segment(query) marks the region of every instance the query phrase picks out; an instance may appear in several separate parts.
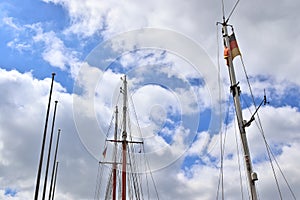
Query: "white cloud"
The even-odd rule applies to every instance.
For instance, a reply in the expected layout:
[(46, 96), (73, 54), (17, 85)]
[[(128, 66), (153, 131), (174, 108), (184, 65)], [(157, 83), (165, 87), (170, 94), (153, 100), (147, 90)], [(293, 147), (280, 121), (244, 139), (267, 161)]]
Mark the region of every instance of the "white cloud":
[(12, 28), (18, 31), (23, 30), (21, 29), (23, 28), (18, 25), (12, 20), (15, 20), (11, 17), (4, 17), (2, 20), (5, 25), (7, 25)]
[(73, 49), (67, 47), (62, 39), (58, 37), (58, 34), (53, 31), (44, 32), (43, 28), (43, 24), (39, 22), (31, 24), (20, 25), (14, 22), (14, 18), (10, 17), (2, 18), (5, 25), (10, 27), (14, 30), (15, 38), (11, 41), (7, 42), (7, 46), (13, 49), (17, 50), (21, 53), (25, 51), (30, 51), (32, 54), (37, 53), (35, 49), (37, 43), (43, 44), (42, 45), (43, 50), (41, 54), (42, 58), (52, 66), (57, 67), (64, 71), (68, 70), (72, 77), (75, 78), (77, 74), (82, 63), (79, 59), (79, 52)]
[(7, 43), (7, 46), (13, 49), (15, 49), (19, 51), (20, 53), (26, 50), (30, 50), (31, 46), (30, 44), (23, 42), (23, 43), (18, 40), (19, 39), (15, 39)]
[[(22, 74), (16, 71), (9, 71), (1, 70), (0, 86), (6, 94), (1, 106), (1, 110), (9, 115), (1, 118), (1, 142), (2, 146), (0, 167), (4, 187), (16, 188), (20, 197), (31, 198), (33, 193), (39, 149), (41, 135), (36, 133), (41, 132), (43, 126), (45, 109), (49, 90), (50, 79), (40, 80), (34, 79), (30, 73)], [(186, 145), (186, 136), (191, 133), (183, 127), (178, 127), (173, 130), (169, 130), (168, 134), (173, 134), (174, 141), (173, 146), (164, 142), (162, 137), (157, 136), (157, 143), (148, 144), (148, 150), (154, 150), (161, 147), (168, 147), (157, 153), (155, 158), (149, 157), (150, 165), (156, 167), (161, 165), (162, 161), (166, 162), (163, 169), (153, 171), (161, 199), (178, 199), (184, 196), (188, 199), (210, 199), (215, 197), (219, 170), (215, 167), (219, 161), (211, 161), (208, 154), (203, 154), (204, 150), (208, 141), (215, 147), (208, 147), (207, 151), (210, 155), (218, 158), (219, 152), (218, 148), (218, 137), (208, 140), (208, 133), (201, 133), (196, 141), (185, 155)], [(94, 178), (97, 172), (97, 162), (88, 154), (82, 150), (82, 145), (77, 138), (72, 115), (72, 97), (68, 94), (64, 93), (64, 89), (56, 83), (53, 98), (59, 98), (57, 126), (63, 128), (59, 158), (61, 165), (59, 173), (57, 197), (61, 199), (88, 198), (92, 196), (94, 191)], [(297, 179), (293, 179), (297, 173), (295, 161), (298, 155), (299, 139), (294, 130), (299, 130), (297, 120), (299, 113), (296, 108), (284, 107), (280, 108), (265, 107), (260, 110), (266, 133), (273, 133), (270, 144), (287, 144), (280, 146), (282, 153), (277, 157), (292, 186), (296, 188), (300, 184)], [(235, 144), (233, 125), (228, 127), (225, 155), (225, 194), (232, 199), (240, 199), (238, 183), (240, 178), (237, 172)], [(269, 164), (266, 160), (254, 165), (259, 175), (260, 186), (263, 190), (260, 196), (269, 197), (269, 185), (273, 184), (271, 174), (261, 174)], [(248, 132), (249, 142), (253, 157), (261, 153), (261, 149), (258, 135), (254, 136), (255, 128), (254, 124)], [(180, 166), (187, 155), (198, 155), (207, 165), (193, 164), (188, 168), (180, 170)], [(90, 127), (88, 114), (82, 113), (82, 119), (85, 124), (85, 132), (79, 132), (80, 137), (89, 136), (89, 132), (96, 130)], [(113, 87), (119, 87), (111, 78), (117, 78), (119, 83), (119, 76), (110, 72), (106, 74), (102, 82)], [(101, 94), (98, 100), (103, 102), (110, 92), (100, 89), (96, 90)], [(96, 143), (95, 150), (99, 152), (94, 156), (101, 156), (101, 141)], [(72, 183), (81, 182), (77, 187), (66, 187)], [(166, 173), (175, 175), (169, 179), (165, 179)], [(25, 170), (29, 173), (25, 174), (15, 172)], [(172, 157), (179, 159), (168, 163)], [(105, 106), (111, 107), (106, 104), (96, 108), (97, 110)], [(170, 193), (170, 188), (178, 188)], [(278, 120), (275, 127), (273, 121)], [(273, 119), (276, 114), (279, 118)], [(232, 158), (227, 156), (232, 153)], [(283, 195), (289, 195), (286, 191)], [(101, 140), (101, 136), (96, 136)], [(75, 172), (77, 176), (73, 177)], [(217, 145), (214, 145), (217, 140)]]
[[(216, 38), (214, 25), (221, 15), (219, 3), (210, 2), (154, 1), (150, 2), (130, 1), (111, 1), (45, 0), (61, 5), (66, 9), (71, 20), (70, 26), (65, 29), (65, 33), (88, 37), (98, 33), (107, 39), (118, 33), (147, 26), (171, 29), (187, 35), (203, 45), (211, 57), (215, 56)], [(115, 97), (119, 84), (119, 75), (109, 70), (103, 75), (100, 69), (95, 68), (87, 71), (86, 76), (79, 76), (79, 84), (84, 84), (85, 94), (89, 99), (81, 98), (79, 103), (74, 106), (82, 115), (76, 123), (81, 140), (87, 139), (85, 145), (91, 144), (91, 150), (86, 147), (92, 155), (86, 153), (75, 134), (76, 130), (72, 114), (73, 98), (56, 82), (56, 94), (61, 98), (59, 122), (62, 126), (67, 139), (62, 140), (60, 159), (62, 160), (57, 198), (63, 199), (79, 199), (92, 197), (94, 185), (91, 183), (96, 173), (97, 162), (92, 157), (100, 157), (103, 135), (91, 136), (90, 132), (98, 130), (100, 122), (109, 121)], [(292, 83), (299, 85), (297, 64), (299, 60), (295, 44), (298, 40), (298, 28), (292, 24), (296, 15), (287, 15), (288, 10), (299, 11), (297, 2), (283, 2), (276, 4), (270, 1), (263, 2), (241, 2), (231, 20), (236, 26), (237, 37), (250, 75), (265, 74), (270, 78), (272, 85), (260, 80), (254, 82), (256, 93), (262, 92), (262, 88), (275, 88), (274, 97), (284, 94), (285, 89), (290, 87)], [(34, 180), (40, 142), (35, 133), (42, 129), (45, 106), (50, 79), (40, 80), (34, 79), (30, 73), (22, 74), (18, 72), (1, 70), (0, 84), (5, 94), (1, 106), (3, 113), (8, 113), (1, 120), (0, 145), (1, 152), (0, 169), (4, 177), (0, 177), (1, 181), (5, 179), (4, 186), (17, 187), (22, 198), (27, 199), (32, 198)], [(212, 161), (209, 156), (218, 157), (219, 153), (217, 149), (218, 135), (209, 140), (207, 132), (202, 132), (192, 146), (187, 155), (201, 155), (207, 165), (196, 164), (180, 170), (185, 154), (172, 164), (166, 165), (164, 169), (155, 171), (161, 199), (215, 199), (218, 171), (214, 166), (218, 161)], [(260, 110), (265, 129), (272, 146), (280, 149), (281, 153), (277, 156), (293, 187), (300, 187), (297, 173), (299, 152), (298, 123), (299, 113), (298, 109), (280, 105), (278, 108), (267, 106)], [(42, 56), (50, 64), (64, 70), (70, 69), (72, 76), (76, 77), (79, 67), (78, 52), (66, 47), (64, 41), (53, 31), (44, 32), (39, 24), (32, 28), (27, 24), (27, 29), (36, 30), (34, 41), (44, 45)], [(240, 199), (237, 168), (234, 164), (237, 158), (234, 135), (235, 126), (230, 123), (227, 133), (226, 157), (227, 167), (225, 187), (226, 198)], [(166, 117), (160, 114), (169, 104), (176, 105), (176, 100), (161, 88), (153, 87), (159, 90), (137, 101), (144, 105), (140, 105), (138, 110), (142, 110), (146, 123), (149, 112), (158, 123)], [(186, 144), (184, 140), (190, 129), (178, 125), (172, 130), (164, 129), (165, 133), (173, 135), (176, 140), (172, 149), (161, 136), (155, 136), (157, 143), (148, 144), (152, 148), (168, 146), (168, 150), (160, 152), (161, 159), (177, 156), (185, 150)], [(269, 163), (262, 161), (254, 165), (259, 175), (259, 186), (262, 198), (271, 200), (274, 193), (269, 187), (273, 184), (270, 173), (264, 173)], [(202, 87), (194, 88), (196, 94), (204, 98), (201, 106), (209, 107), (217, 92), (217, 75), (205, 73), (211, 69), (203, 68), (203, 76), (208, 84), (213, 86), (210, 98)], [(180, 59), (168, 58), (176, 64), (163, 66), (159, 70), (169, 76), (180, 75), (187, 77), (195, 77), (187, 68), (182, 68), (186, 63)], [(264, 153), (262, 143), (253, 124), (248, 131), (249, 143), (254, 159)], [(190, 105), (189, 96), (185, 90), (175, 90), (185, 106)], [(27, 49), (28, 45), (17, 39), (6, 44), (21, 50)], [(128, 66), (132, 62), (142, 63), (146, 60), (137, 61), (125, 55), (121, 63)], [(18, 31), (19, 27), (12, 18), (7, 18), (3, 21), (12, 28)], [(222, 74), (225, 81), (224, 85), (229, 85), (227, 68), (222, 64)], [(203, 146), (207, 141), (211, 141), (208, 147), (208, 155), (202, 155)], [(235, 62), (239, 80), (242, 71), (236, 58)], [(157, 105), (152, 102), (159, 102), (160, 107), (154, 107), (149, 111), (146, 104)], [(133, 77), (135, 84), (141, 83), (142, 77)], [(175, 38), (162, 38), (155, 36), (164, 43)], [(154, 166), (160, 165), (162, 161), (153, 158)], [(151, 127), (145, 135), (151, 135), (156, 127)], [(192, 59), (201, 60), (198, 55), (194, 55), (191, 48)], [(271, 9), (265, 9), (265, 5), (272, 5)], [(184, 110), (192, 112), (192, 107), (188, 107)], [(15, 173), (27, 170), (28, 174)], [(249, 114), (245, 114), (245, 119), (249, 119)], [(183, 48), (179, 42), (178, 49)], [(258, 9), (250, 9), (254, 6)], [(241, 81), (243, 88), (245, 83)], [(90, 119), (96, 119), (95, 123)], [(226, 8), (231, 6), (226, 4)]]
[[(38, 80), (32, 77), (31, 73), (22, 74), (16, 71), (8, 71), (1, 69), (0, 74), (0, 86), (3, 93), (0, 108), (2, 113), (7, 113), (0, 117), (1, 128), (0, 133), (1, 154), (0, 169), (1, 188), (11, 188), (17, 190), (16, 199), (29, 199), (33, 197), (41, 140), (46, 108), (51, 80), (47, 78), (43, 80)], [(58, 174), (59, 174), (57, 189), (58, 195), (62, 190), (65, 193), (73, 193), (66, 187), (72, 182), (82, 182), (82, 186), (89, 188), (92, 186), (85, 186), (90, 183), (86, 180), (83, 184), (83, 179), (74, 181), (73, 173), (85, 175), (81, 170), (80, 163), (85, 162), (90, 159), (89, 163), (94, 162), (82, 147), (80, 142), (77, 137), (72, 115), (72, 96), (66, 93), (64, 88), (60, 84), (55, 82), (52, 100), (59, 99), (58, 110), (56, 120), (56, 131), (58, 127), (62, 129), (60, 148), (58, 158), (61, 164)], [(71, 198), (81, 198), (80, 196), (86, 194), (84, 190), (81, 194), (73, 194)], [(52, 119), (53, 105), (50, 113), (49, 122)], [(45, 156), (48, 149), (46, 144)], [(78, 192), (83, 190), (77, 187)], [(93, 179), (92, 173), (89, 179)], [(50, 127), (48, 133), (48, 140), (49, 136)], [(73, 161), (72, 163), (68, 164), (69, 161)]]
[(70, 73), (74, 79), (76, 77), (80, 67), (82, 63), (79, 61), (78, 57), (79, 53), (74, 50), (67, 48), (64, 43), (61, 39), (57, 37), (56, 33), (52, 31), (48, 32), (43, 32), (43, 30), (39, 27), (40, 28), (35, 28), (36, 30), (36, 34), (33, 38), (34, 43), (35, 42), (41, 42), (45, 44), (44, 50), (42, 54), (43, 59), (51, 65), (65, 71), (66, 70), (70, 70)]
[(194, 141), (188, 151), (188, 155), (190, 156), (197, 155), (195, 156), (199, 156), (203, 155), (204, 151), (207, 146), (210, 139), (210, 137), (209, 133), (205, 132), (200, 132), (202, 133), (198, 133), (197, 136), (196, 140)]

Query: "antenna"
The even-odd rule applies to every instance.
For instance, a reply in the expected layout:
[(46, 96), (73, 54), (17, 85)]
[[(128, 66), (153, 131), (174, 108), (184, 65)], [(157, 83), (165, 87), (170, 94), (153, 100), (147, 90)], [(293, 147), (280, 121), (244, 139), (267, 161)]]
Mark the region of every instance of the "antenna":
[(222, 9), (223, 21), (225, 21), (225, 13), (224, 0), (222, 0)]

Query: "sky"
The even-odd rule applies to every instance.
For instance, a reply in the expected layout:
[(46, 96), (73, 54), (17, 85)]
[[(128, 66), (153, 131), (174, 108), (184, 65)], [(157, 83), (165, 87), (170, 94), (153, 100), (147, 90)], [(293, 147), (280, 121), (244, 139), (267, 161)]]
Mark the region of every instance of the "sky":
[[(240, 164), (243, 185), (241, 193), (238, 159), (242, 160), (240, 139), (235, 118), (227, 67), (223, 58), (223, 47), (221, 27), (215, 23), (222, 20), (222, 1), (177, 0), (153, 1), (87, 0), (3, 0), (0, 4), (0, 93), (0, 199), (14, 200), (33, 199), (52, 72), (56, 73), (54, 82), (47, 137), (48, 142), (55, 99), (58, 100), (54, 139), (58, 128), (62, 129), (58, 154), (59, 166), (56, 190), (56, 200), (94, 199), (97, 180), (98, 161), (102, 159), (106, 136), (122, 84), (120, 77), (127, 76), (131, 112), (129, 116), (138, 118), (140, 122), (132, 121), (133, 136), (144, 140), (145, 150), (160, 199), (216, 199), (221, 162), (220, 151), (220, 138), (226, 137), (224, 148), (224, 199), (241, 199), (248, 196), (244, 165)], [(269, 103), (260, 108), (254, 122), (246, 130), (254, 170), (258, 175), (257, 188), (260, 199), (278, 199), (279, 195), (263, 138), (263, 133), (277, 162), (272, 161), (283, 199), (294, 199), (284, 179), (288, 180), (296, 198), (300, 198), (300, 171), (300, 132), (300, 104), (298, 98), (300, 94), (299, 63), (300, 28), (298, 24), (300, 4), (297, 0), (286, 0), (275, 3), (271, 0), (240, 1), (228, 22), (233, 26), (242, 57), (238, 56), (234, 60), (236, 76), (241, 88), (241, 101), (244, 119), (249, 120), (255, 108), (251, 95), (252, 90), (256, 106), (262, 101), (265, 93)], [(228, 16), (237, 1), (224, 0), (225, 15)], [(247, 77), (251, 85), (251, 92), (248, 86)], [(139, 125), (142, 135), (137, 134)], [(246, 77), (243, 68), (243, 62), (247, 73)], [(257, 125), (261, 120), (262, 128)]]

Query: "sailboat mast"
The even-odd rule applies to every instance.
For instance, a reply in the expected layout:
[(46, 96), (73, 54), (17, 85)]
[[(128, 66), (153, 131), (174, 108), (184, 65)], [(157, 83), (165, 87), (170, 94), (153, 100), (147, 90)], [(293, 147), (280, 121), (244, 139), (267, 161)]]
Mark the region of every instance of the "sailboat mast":
[(127, 103), (127, 83), (126, 76), (125, 74), (123, 81), (123, 123), (122, 142), (122, 200), (126, 200), (126, 160), (127, 144), (127, 140), (126, 121)]
[(238, 124), (239, 129), (241, 137), (244, 155), (244, 159), (246, 167), (248, 180), (251, 193), (251, 200), (257, 200), (257, 194), (255, 184), (256, 179), (257, 181), (257, 176), (255, 172), (253, 172), (252, 168), (252, 164), (249, 150), (246, 133), (245, 128), (240, 101), (240, 88), (237, 83), (234, 69), (233, 60), (230, 47), (230, 41), (227, 28), (227, 23), (224, 18), (223, 24), (222, 22), (223, 28), (222, 30), (223, 34), (225, 48), (229, 48), (229, 54), (227, 60), (228, 67), (231, 85), (230, 87), (234, 102)]
[(116, 164), (117, 160), (117, 138), (118, 122), (118, 108), (116, 105), (115, 118), (115, 123), (114, 138), (115, 142), (114, 143), (114, 155), (113, 153), (114, 158), (113, 167), (113, 189), (112, 193), (113, 193), (112, 199), (115, 200), (116, 200), (116, 191), (117, 177), (116, 172), (117, 162)]

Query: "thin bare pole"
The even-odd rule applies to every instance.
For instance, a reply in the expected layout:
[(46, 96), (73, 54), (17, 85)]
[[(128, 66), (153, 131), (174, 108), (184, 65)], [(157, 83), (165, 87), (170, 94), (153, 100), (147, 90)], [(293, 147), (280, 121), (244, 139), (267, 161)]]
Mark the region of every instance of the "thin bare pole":
[(127, 141), (126, 120), (127, 102), (127, 83), (126, 76), (125, 74), (123, 82), (124, 86), (123, 91), (123, 125), (122, 142), (122, 193), (122, 200), (126, 200), (126, 159), (127, 145)]
[(45, 196), (46, 192), (47, 184), (48, 173), (50, 161), (51, 154), (52, 142), (53, 138), (53, 134), (55, 123), (56, 114), (57, 106), (58, 101), (55, 101), (55, 104), (53, 116), (51, 132), (50, 136), (50, 140), (48, 150), (48, 156), (46, 166), (46, 168), (44, 182), (43, 192), (42, 196), (42, 200), (45, 200)]
[(52, 193), (53, 185), (55, 170), (56, 159), (57, 157), (58, 147), (60, 136), (61, 129), (58, 129), (58, 131), (56, 145), (55, 153), (53, 163), (52, 172), (51, 181), (50, 185), (49, 196), (48, 200), (52, 199), (51, 198)]
[(43, 161), (44, 152), (45, 144), (47, 129), (49, 115), (50, 109), (51, 99), (53, 87), (53, 85), (55, 73), (52, 73), (52, 78), (50, 90), (48, 105), (46, 115), (46, 117), (44, 131), (42, 142), (42, 144), (40, 156), (38, 171), (37, 175), (36, 184), (34, 199), (34, 200), (38, 200), (38, 196), (40, 183), (41, 174)]
[(54, 185), (53, 189), (52, 200), (54, 200), (55, 191), (56, 187), (57, 176), (58, 166), (59, 162), (56, 162), (55, 174), (54, 181)]

